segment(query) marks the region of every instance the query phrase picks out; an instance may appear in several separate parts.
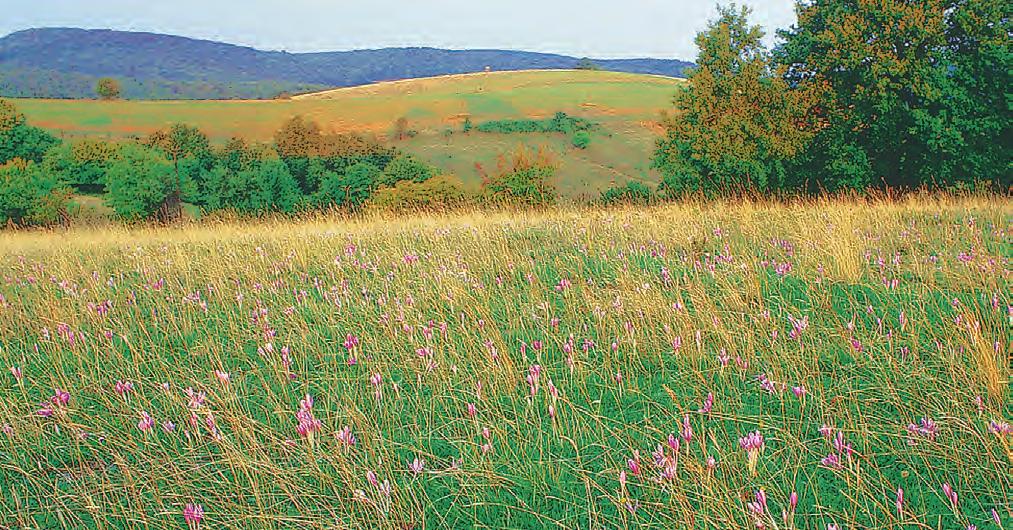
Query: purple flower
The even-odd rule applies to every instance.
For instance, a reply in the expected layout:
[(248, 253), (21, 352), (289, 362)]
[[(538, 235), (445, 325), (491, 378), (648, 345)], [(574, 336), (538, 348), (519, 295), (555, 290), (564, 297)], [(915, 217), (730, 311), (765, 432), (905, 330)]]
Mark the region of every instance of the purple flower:
[(204, 510), (201, 504), (188, 503), (183, 510), (184, 519), (190, 529), (196, 529), (200, 527), (200, 524), (204, 517)]
[(760, 454), (765, 446), (764, 437), (757, 431), (748, 434), (744, 437), (740, 438), (740, 446), (747, 454), (747, 463), (750, 471), (754, 476), (756, 473), (756, 468)]

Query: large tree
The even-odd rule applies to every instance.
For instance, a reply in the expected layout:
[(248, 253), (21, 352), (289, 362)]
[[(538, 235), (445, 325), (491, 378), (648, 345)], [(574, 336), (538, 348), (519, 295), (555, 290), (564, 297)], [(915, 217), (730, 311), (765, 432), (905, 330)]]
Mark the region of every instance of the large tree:
[[(784, 41), (776, 54), (786, 69), (786, 80), (795, 87), (828, 87), (819, 110), (830, 126), (824, 129), (798, 165), (799, 172), (822, 175), (827, 181), (909, 187), (925, 184), (943, 184), (965, 179), (999, 177), (1009, 168), (1009, 103), (1010, 69), (1008, 5), (998, 0), (806, 0), (797, 2), (798, 25), (780, 34)], [(971, 174), (980, 171), (1001, 173), (997, 175)]]
[(674, 108), (665, 121), (666, 135), (658, 144), (653, 164), (664, 174), (661, 192), (669, 195), (699, 191), (724, 194), (746, 191), (766, 191), (780, 187), (785, 178), (784, 163), (804, 148), (818, 124), (810, 120), (809, 106), (815, 89), (792, 90), (772, 68), (770, 55), (762, 43), (764, 34), (760, 27), (749, 23), (749, 8), (732, 5), (719, 8), (719, 17), (695, 38), (699, 51), (697, 64), (674, 100)]
[(203, 178), (214, 164), (214, 158), (207, 135), (197, 128), (183, 124), (174, 124), (169, 129), (157, 131), (146, 138), (143, 142), (146, 146), (160, 150), (172, 164), (175, 176), (175, 188), (167, 203), (170, 209), (175, 209), (177, 214), (181, 213), (182, 201), (187, 200), (194, 202), (203, 203), (200, 191), (203, 187)]

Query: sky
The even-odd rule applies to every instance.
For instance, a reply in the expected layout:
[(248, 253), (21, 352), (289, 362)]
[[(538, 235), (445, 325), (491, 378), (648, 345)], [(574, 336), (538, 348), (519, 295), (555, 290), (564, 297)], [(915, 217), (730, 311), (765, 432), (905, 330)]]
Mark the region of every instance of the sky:
[[(158, 32), (226, 42), (268, 50), (285, 50), (291, 52), (330, 51), (401, 46), (427, 46), (456, 49), (479, 48), (513, 49), (603, 58), (657, 57), (692, 60), (696, 54), (693, 38), (717, 12), (715, 0), (201, 0), (0, 0), (5, 5), (0, 20), (0, 35), (33, 27), (79, 27)], [(773, 30), (794, 24), (793, 0), (738, 0), (753, 8), (753, 21), (768, 30), (768, 43), (773, 41)]]

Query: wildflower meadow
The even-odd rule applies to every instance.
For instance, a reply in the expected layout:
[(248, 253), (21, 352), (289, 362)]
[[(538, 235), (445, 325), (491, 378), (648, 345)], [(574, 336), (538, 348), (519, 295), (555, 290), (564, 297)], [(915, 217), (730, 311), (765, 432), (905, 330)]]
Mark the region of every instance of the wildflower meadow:
[(159, 227), (112, 227), (0, 232), (0, 528), (203, 529), (647, 528), (668, 529), (1013, 529), (1010, 329), (1013, 316), (1009, 285), (1013, 212), (1006, 198), (930, 196), (895, 200), (823, 199), (791, 203), (705, 202), (647, 207), (556, 207), (541, 211), (262, 220)]

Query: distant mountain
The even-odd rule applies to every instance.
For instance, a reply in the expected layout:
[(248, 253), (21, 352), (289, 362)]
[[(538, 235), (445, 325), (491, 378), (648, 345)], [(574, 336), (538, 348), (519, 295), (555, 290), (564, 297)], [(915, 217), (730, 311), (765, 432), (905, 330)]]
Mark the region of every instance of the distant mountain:
[[(403, 48), (298, 54), (261, 50), (217, 42), (150, 33), (64, 28), (42, 28), (16, 32), (0, 39), (0, 97), (93, 98), (95, 82), (105, 76), (117, 78), (123, 86), (123, 97), (131, 99), (196, 99), (271, 98), (282, 92), (302, 92), (392, 80), (483, 71), (486, 67), (496, 70), (575, 68), (581, 60), (563, 55), (501, 50), (448, 50), (429, 48)], [(649, 59), (593, 60), (603, 70), (680, 77), (691, 63), (675, 60)]]

